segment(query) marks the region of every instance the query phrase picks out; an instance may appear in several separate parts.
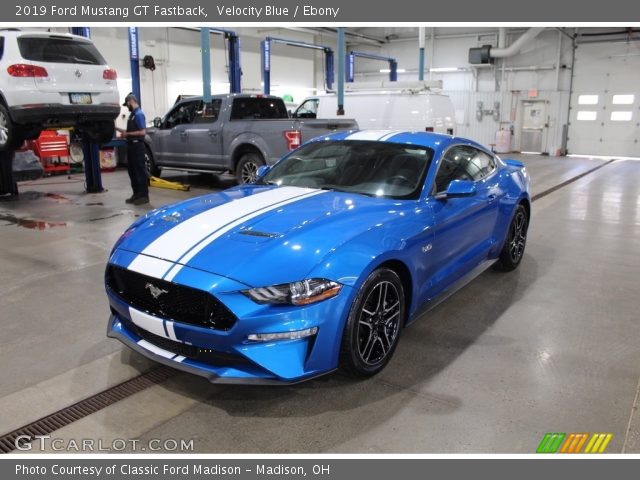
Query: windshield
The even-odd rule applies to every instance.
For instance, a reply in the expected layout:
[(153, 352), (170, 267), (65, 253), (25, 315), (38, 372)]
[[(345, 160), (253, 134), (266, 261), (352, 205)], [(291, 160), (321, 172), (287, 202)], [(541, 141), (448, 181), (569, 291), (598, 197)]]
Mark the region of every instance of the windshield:
[(107, 63), (93, 44), (87, 41), (78, 40), (73, 38), (36, 36), (32, 37), (23, 36), (18, 39), (18, 45), (22, 58), (33, 61), (59, 63), (72, 63), (92, 65), (104, 65)]
[(413, 145), (368, 141), (317, 141), (305, 145), (272, 167), (259, 183), (271, 183), (280, 185), (306, 187), (351, 192), (365, 195), (401, 199), (417, 199), (420, 195), (426, 174), (433, 155), (433, 150)]

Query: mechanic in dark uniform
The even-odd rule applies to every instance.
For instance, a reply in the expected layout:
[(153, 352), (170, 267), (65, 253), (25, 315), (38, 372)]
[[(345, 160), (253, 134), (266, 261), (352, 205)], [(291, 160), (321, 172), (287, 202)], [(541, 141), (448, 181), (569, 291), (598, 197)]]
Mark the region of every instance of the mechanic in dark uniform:
[(127, 142), (127, 153), (128, 171), (130, 178), (133, 194), (130, 198), (126, 199), (126, 203), (130, 203), (136, 205), (140, 205), (149, 203), (149, 198), (148, 177), (145, 164), (145, 149), (144, 138), (146, 134), (146, 120), (136, 97), (133, 93), (129, 93), (126, 97), (123, 106), (126, 106), (131, 113), (128, 119), (126, 130), (118, 128), (122, 138), (125, 138)]

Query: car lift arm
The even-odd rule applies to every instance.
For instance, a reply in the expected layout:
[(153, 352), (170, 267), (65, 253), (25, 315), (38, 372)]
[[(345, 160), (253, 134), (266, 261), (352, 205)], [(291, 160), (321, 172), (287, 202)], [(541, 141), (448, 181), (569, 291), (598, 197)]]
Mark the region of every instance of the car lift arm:
[(364, 52), (354, 51), (350, 51), (346, 58), (346, 82), (353, 83), (355, 79), (355, 58), (357, 57), (388, 62), (389, 66), (389, 81), (397, 81), (397, 70), (398, 64), (395, 58), (387, 57), (375, 54)]
[(277, 43), (290, 46), (323, 51), (325, 55), (325, 86), (328, 91), (333, 90), (334, 76), (334, 53), (333, 49), (325, 45), (313, 44), (305, 42), (272, 37), (267, 37), (261, 43), (261, 61), (262, 71), (263, 91), (265, 95), (270, 95), (271, 54), (272, 44)]

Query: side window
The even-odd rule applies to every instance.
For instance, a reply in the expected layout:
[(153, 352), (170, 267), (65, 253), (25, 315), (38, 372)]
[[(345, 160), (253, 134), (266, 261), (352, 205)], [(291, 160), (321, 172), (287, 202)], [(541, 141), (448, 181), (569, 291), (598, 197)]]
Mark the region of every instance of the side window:
[(5, 39), (4, 37), (0, 37), (0, 59), (2, 59), (4, 55), (4, 49)]
[(454, 146), (445, 153), (436, 176), (435, 183), (435, 191), (440, 192), (445, 191), (451, 181), (456, 180), (463, 180), (478, 181), (490, 175), (496, 168), (495, 158), (482, 151), (470, 146)]
[(285, 106), (284, 102), (280, 99), (257, 97), (242, 97), (233, 99), (230, 120), (278, 119), (284, 119), (289, 118), (289, 114)]
[(196, 108), (195, 115), (193, 123), (199, 124), (208, 123), (215, 123), (218, 119), (221, 107), (222, 101), (221, 99), (213, 99), (211, 103), (207, 104), (203, 102), (199, 102)]
[(466, 168), (469, 157), (466, 147), (462, 146), (454, 146), (447, 151), (443, 157), (436, 175), (435, 182), (435, 192), (442, 192), (446, 190), (451, 181), (456, 180), (473, 180)]
[(169, 112), (165, 118), (164, 123), (164, 128), (172, 128), (179, 125), (192, 123), (195, 115), (196, 109), (201, 102), (199, 101), (192, 102), (186, 102), (179, 105)]
[(480, 180), (486, 177), (492, 173), (496, 166), (494, 157), (474, 148), (470, 148), (472, 155), (467, 165), (468, 173), (472, 176), (474, 181)]
[(295, 113), (295, 118), (304, 118), (313, 119), (317, 118), (317, 112), (319, 101), (316, 99), (309, 99), (299, 106)]

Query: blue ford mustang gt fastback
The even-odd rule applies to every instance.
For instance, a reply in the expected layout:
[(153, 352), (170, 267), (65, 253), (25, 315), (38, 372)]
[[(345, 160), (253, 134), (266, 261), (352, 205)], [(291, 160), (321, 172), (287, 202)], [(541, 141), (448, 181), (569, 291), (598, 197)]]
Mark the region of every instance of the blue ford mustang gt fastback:
[(309, 141), (271, 167), (261, 167), (255, 184), (243, 185), (162, 207), (138, 219), (118, 240), (110, 256), (105, 277), (111, 312), (107, 333), (142, 354), (161, 363), (206, 377), (212, 382), (281, 383), (301, 381), (338, 369), (360, 376), (370, 376), (382, 370), (391, 358), (405, 326), (491, 265), (503, 271), (514, 270), (522, 260), (530, 217), (529, 178), (522, 162), (502, 160), (478, 144), (465, 139), (426, 132), (354, 131), (338, 133)]

